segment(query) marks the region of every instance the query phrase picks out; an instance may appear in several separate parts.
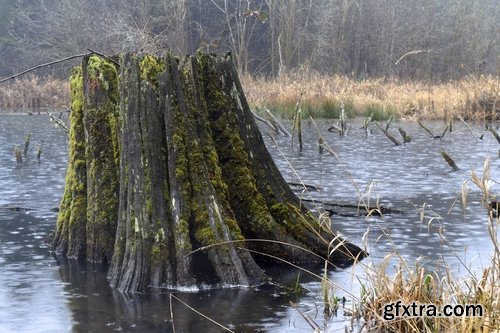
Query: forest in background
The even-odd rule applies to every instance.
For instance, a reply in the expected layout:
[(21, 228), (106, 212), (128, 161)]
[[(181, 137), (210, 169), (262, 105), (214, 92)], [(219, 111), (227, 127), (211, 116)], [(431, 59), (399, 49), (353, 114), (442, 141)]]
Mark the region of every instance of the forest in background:
[[(470, 74), (500, 74), (500, 7), (497, 0), (248, 0), (0, 0), (0, 76), (4, 77), (41, 63), (85, 52), (90, 48), (109, 54), (127, 51), (161, 53), (168, 48), (180, 55), (191, 53), (199, 49), (207, 51), (232, 51), (240, 73), (273, 77), (285, 72), (312, 71), (324, 74), (337, 74), (346, 75), (356, 80), (377, 77), (433, 81), (443, 81), (462, 78)], [(38, 72), (61, 78), (66, 78), (71, 64), (66, 63)]]

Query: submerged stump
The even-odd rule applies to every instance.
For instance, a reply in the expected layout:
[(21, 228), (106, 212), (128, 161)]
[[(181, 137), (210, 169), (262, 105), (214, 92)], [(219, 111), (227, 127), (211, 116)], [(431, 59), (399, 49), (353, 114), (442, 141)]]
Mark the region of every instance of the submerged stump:
[(218, 283), (222, 285), (249, 285), (259, 283), (267, 278), (255, 260), (268, 259), (307, 263), (329, 261), (334, 264), (346, 264), (366, 256), (360, 248), (341, 239), (303, 207), (280, 173), (267, 150), (245, 98), (230, 55), (220, 56), (198, 53), (180, 60), (170, 55), (160, 58), (127, 54), (120, 57), (120, 69), (107, 60), (94, 55), (84, 58), (82, 67), (74, 71), (71, 79), (72, 99), (70, 153), (65, 192), (61, 204), (53, 246), (55, 251), (69, 257), (110, 263), (108, 277), (112, 286), (124, 292), (143, 291), (151, 287), (177, 288), (203, 282)]

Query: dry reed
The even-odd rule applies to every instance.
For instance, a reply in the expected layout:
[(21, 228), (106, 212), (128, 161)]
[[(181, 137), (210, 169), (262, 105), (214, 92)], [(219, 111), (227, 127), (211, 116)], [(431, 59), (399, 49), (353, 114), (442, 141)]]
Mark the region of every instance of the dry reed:
[(298, 72), (284, 74), (277, 78), (251, 77), (243, 74), (241, 78), (246, 96), (252, 106), (265, 106), (282, 115), (289, 118), (298, 95), (304, 93), (302, 110), (309, 106), (312, 114), (317, 111), (316, 115), (337, 117), (339, 106), (342, 102), (347, 103), (349, 116), (368, 116), (372, 113), (382, 113), (382, 118), (387, 118), (391, 115), (408, 118), (445, 119), (460, 116), (467, 119), (477, 120), (489, 117), (494, 108), (497, 112), (500, 108), (500, 78), (490, 76), (468, 77), (458, 81), (452, 81), (445, 83), (428, 83), (412, 81), (392, 80), (382, 78), (376, 79), (368, 79), (360, 81), (344, 76), (334, 75), (329, 76), (313, 72)]
[(4, 83), (0, 85), (0, 110), (7, 111), (25, 111), (40, 108), (67, 108), (69, 104), (69, 85), (67, 81), (58, 80), (51, 77), (42, 78), (34, 75), (30, 75), (25, 77), (8, 83)]
[[(385, 257), (381, 264), (375, 265), (363, 265), (366, 274), (363, 286), (365, 291), (362, 296), (360, 307), (367, 330), (371, 332), (466, 332), (500, 333), (500, 244), (498, 238), (498, 229), (500, 221), (490, 208), (489, 218), (487, 228), (493, 247), (489, 266), (483, 269), (482, 276), (477, 276), (464, 266), (467, 272), (466, 276), (458, 277), (447, 269), (440, 271), (431, 271), (418, 264), (411, 264), (400, 255), (397, 250)], [(426, 317), (400, 317), (389, 320), (383, 316), (385, 305), (399, 301), (404, 304), (410, 304), (415, 302), (419, 304), (433, 304), (440, 306), (447, 304), (457, 305), (480, 304), (483, 310), (482, 316)], [(481, 178), (473, 171), (469, 180), (464, 183), (462, 195), (463, 205), (467, 204), (467, 183), (472, 183), (482, 191), (484, 205), (496, 199), (491, 190), (492, 184), (497, 183), (490, 179), (490, 169), (489, 160), (485, 160)], [(387, 267), (394, 265), (398, 267), (395, 274), (391, 275), (387, 272)], [(421, 211), (421, 218), (423, 223), (425, 217), (425, 206)], [(446, 235), (442, 234), (442, 239), (446, 244)]]

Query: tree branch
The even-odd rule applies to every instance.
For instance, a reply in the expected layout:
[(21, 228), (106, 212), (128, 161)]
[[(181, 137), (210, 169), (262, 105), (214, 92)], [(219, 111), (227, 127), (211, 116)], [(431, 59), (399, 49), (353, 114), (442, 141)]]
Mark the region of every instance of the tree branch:
[(88, 55), (88, 53), (84, 53), (86, 54), (81, 54), (75, 55), (61, 59), (53, 61), (33, 67), (22, 72), (11, 76), (4, 79), (0, 80), (0, 83), (2, 83), (15, 78), (23, 75), (35, 70), (62, 62), (73, 59), (81, 57)]

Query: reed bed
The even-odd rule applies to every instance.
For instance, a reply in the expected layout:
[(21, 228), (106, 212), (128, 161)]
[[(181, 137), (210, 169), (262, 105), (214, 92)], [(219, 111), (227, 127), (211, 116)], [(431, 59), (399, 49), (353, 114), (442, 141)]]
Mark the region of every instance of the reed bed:
[[(247, 99), (252, 107), (259, 109), (265, 106), (275, 114), (292, 120), (299, 96), (302, 96), (301, 105), (302, 117), (339, 118), (342, 112), (348, 117), (369, 116), (376, 121), (397, 117), (402, 118), (445, 119), (461, 117), (468, 120), (497, 119), (497, 114), (500, 109), (500, 78), (491, 76), (468, 77), (461, 80), (444, 83), (429, 83), (413, 81), (393, 80), (382, 78), (377, 79), (355, 80), (346, 76), (321, 74), (316, 72), (300, 71), (292, 73), (285, 73), (276, 78), (254, 77), (247, 75), (240, 76)], [(0, 85), (0, 109), (7, 111), (24, 111), (43, 107), (66, 108), (69, 104), (69, 83), (65, 80), (30, 75)]]
[(41, 108), (51, 107), (52, 108), (67, 108), (69, 104), (69, 85), (68, 81), (59, 80), (51, 77), (41, 77), (30, 75), (25, 77), (1, 84), (0, 87), (0, 109), (6, 111), (26, 111)]
[[(376, 266), (367, 267), (364, 279), (362, 297), (360, 302), (357, 306), (358, 311), (358, 318), (363, 318), (363, 324), (367, 332), (455, 332), (470, 333), (474, 332), (495, 333), (500, 332), (500, 253), (498, 249), (498, 240), (492, 238), (495, 245), (495, 252), (492, 257), (490, 266), (483, 270), (482, 276), (475, 276), (471, 271), (467, 277), (458, 278), (449, 271), (442, 272), (432, 271), (417, 264), (409, 263), (397, 253), (389, 254), (382, 263)], [(408, 305), (415, 303), (436, 305), (438, 313), (443, 310), (445, 304), (466, 306), (479, 305), (484, 309), (480, 316), (478, 311), (473, 317), (472, 312), (467, 316), (425, 316), (417, 317), (403, 316), (400, 308), (399, 317), (394, 316), (390, 318), (385, 317), (386, 305), (398, 303)], [(397, 265), (396, 273), (392, 274), (386, 273), (389, 265)], [(492, 224), (488, 228), (497, 229), (498, 221), (490, 220)], [(391, 310), (395, 316), (395, 306)]]
[(486, 76), (468, 77), (458, 81), (452, 81), (445, 83), (430, 83), (381, 78), (377, 79), (355, 80), (346, 76), (336, 75), (326, 75), (307, 71), (284, 74), (276, 78), (254, 77), (242, 74), (241, 78), (246, 96), (252, 106), (259, 108), (265, 106), (275, 113), (287, 118), (291, 118), (298, 96), (302, 95), (302, 109), (305, 116), (311, 115), (317, 117), (338, 118), (343, 106), (347, 116), (367, 116), (371, 115), (374, 120), (386, 119), (392, 116), (407, 118), (446, 119), (459, 116), (471, 120), (478, 120), (489, 118), (500, 109), (500, 81), (498, 77)]

